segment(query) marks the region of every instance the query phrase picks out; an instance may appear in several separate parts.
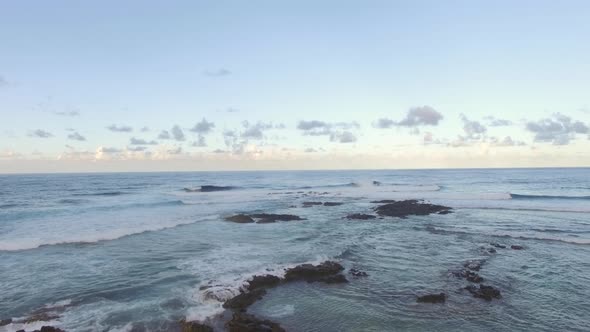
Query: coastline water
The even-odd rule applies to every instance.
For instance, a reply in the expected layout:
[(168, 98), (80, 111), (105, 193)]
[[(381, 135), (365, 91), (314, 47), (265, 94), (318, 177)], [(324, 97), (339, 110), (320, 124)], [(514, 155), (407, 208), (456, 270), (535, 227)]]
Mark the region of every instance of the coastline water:
[[(0, 184), (0, 318), (15, 321), (0, 327), (0, 331), (32, 330), (48, 324), (69, 331), (145, 331), (172, 330), (179, 319), (204, 320), (227, 315), (222, 302), (238, 294), (248, 279), (257, 274), (283, 275), (284, 269), (300, 264), (336, 260), (348, 270), (355, 268), (369, 274), (361, 279), (348, 275), (349, 283), (334, 285), (298, 282), (271, 289), (266, 296), (249, 308), (248, 312), (281, 324), (287, 331), (380, 331), (405, 330), (584, 331), (590, 324), (588, 309), (590, 274), (590, 169), (495, 169), (445, 170), (151, 173), (97, 174), (1, 175)], [(454, 213), (365, 220), (346, 220), (349, 213), (374, 213), (374, 200), (418, 199), (451, 207)], [(466, 283), (451, 273), (470, 260), (486, 261), (479, 275), (502, 292), (502, 297), (489, 302), (474, 297), (464, 290)], [(286, 213), (300, 216), (304, 220), (264, 224), (227, 222), (223, 218), (238, 213)], [(443, 292), (448, 295), (445, 304), (416, 303), (418, 295)], [(52, 314), (50, 321), (19, 323), (39, 310)], [(304, 201), (344, 203), (335, 206), (315, 205), (304, 207)], [(489, 252), (492, 243), (508, 247)], [(510, 250), (511, 245), (523, 246), (523, 250)]]

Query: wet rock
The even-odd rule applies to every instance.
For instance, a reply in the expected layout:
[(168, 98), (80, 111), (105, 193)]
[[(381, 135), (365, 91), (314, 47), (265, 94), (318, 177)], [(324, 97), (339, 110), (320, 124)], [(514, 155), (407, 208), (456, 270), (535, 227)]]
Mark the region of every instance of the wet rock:
[(366, 220), (375, 219), (376, 217), (377, 216), (367, 214), (355, 213), (354, 214), (350, 214), (346, 216), (346, 219), (353, 220)]
[(225, 220), (237, 223), (253, 223), (255, 222), (254, 219), (247, 215), (243, 214), (237, 214), (239, 215), (229, 216), (231, 217), (226, 217)]
[(201, 186), (199, 191), (204, 192), (225, 191), (233, 189), (235, 188), (231, 186), (220, 186), (208, 185), (205, 185)]
[(13, 320), (10, 318), (6, 319), (4, 319), (0, 320), (0, 326), (4, 326), (12, 323)]
[(446, 300), (446, 294), (444, 293), (441, 293), (437, 294), (430, 294), (422, 296), (417, 297), (417, 302), (422, 303), (444, 303)]
[(328, 284), (344, 283), (348, 283), (348, 281), (344, 275), (340, 274), (335, 274), (337, 275), (334, 275), (323, 277), (317, 280), (317, 281), (322, 282)]
[(506, 247), (507, 246), (497, 243), (490, 243), (490, 245), (494, 246), (496, 248), (505, 249)]
[(248, 281), (249, 284), (247, 289), (251, 291), (258, 288), (268, 288), (273, 287), (277, 285), (282, 281), (279, 277), (272, 275), (265, 275), (261, 276), (257, 275), (252, 278), (252, 280)]
[(380, 186), (381, 184), (381, 182), (377, 181), (372, 181), (372, 184), (375, 186)]
[(323, 205), (326, 206), (339, 206), (345, 204), (341, 202), (324, 202)]
[(487, 286), (482, 284), (480, 284), (478, 289), (478, 287), (474, 285), (470, 285), (464, 288), (467, 290), (475, 297), (484, 299), (488, 301), (490, 301), (495, 298), (497, 299), (501, 298), (501, 294), (499, 290), (491, 286)]
[(307, 201), (302, 203), (303, 207), (309, 207), (318, 205), (322, 205), (322, 202), (317, 202)]
[(64, 332), (64, 330), (55, 327), (49, 326), (42, 326), (40, 330), (35, 330), (32, 332)]
[(251, 305), (262, 298), (266, 294), (266, 290), (262, 289), (256, 289), (251, 291), (240, 294), (228, 300), (223, 304), (223, 308), (230, 309), (240, 310), (244, 310)]
[(366, 272), (362, 271), (353, 268), (349, 270), (349, 274), (350, 274), (355, 277), (365, 277), (369, 275)]
[(517, 245), (511, 245), (511, 249), (516, 250), (523, 250), (524, 248), (523, 246)]
[(460, 270), (458, 271), (453, 271), (452, 273), (455, 277), (465, 279), (470, 282), (477, 283), (483, 282), (484, 280), (485, 279), (478, 274), (472, 271), (466, 270)]
[(192, 321), (187, 321), (184, 320), (180, 321), (181, 328), (181, 332), (214, 332), (213, 328), (207, 325), (198, 322)]
[(258, 222), (256, 223), (270, 223), (278, 221), (285, 221), (304, 220), (300, 217), (295, 215), (285, 214), (274, 214), (260, 213), (258, 214), (251, 214), (250, 217), (256, 219), (260, 219), (256, 221)]
[(378, 200), (376, 201), (372, 201), (369, 203), (378, 204), (382, 204), (395, 203), (399, 201), (394, 200)]
[(226, 325), (229, 332), (285, 332), (285, 330), (278, 324), (272, 321), (259, 319), (255, 316), (243, 313), (238, 313), (234, 313), (232, 318)]
[(469, 261), (465, 262), (463, 266), (467, 269), (474, 271), (478, 271), (482, 268), (481, 267), (485, 262), (485, 260), (471, 260), (473, 261)]
[[(299, 265), (293, 268), (287, 269), (285, 273), (285, 281), (296, 281), (301, 280), (311, 282), (317, 281), (322, 282), (322, 281), (333, 282), (338, 279), (327, 278), (338, 274), (345, 269), (339, 264), (335, 262), (330, 261), (326, 261), (318, 265), (306, 264)], [(342, 278), (338, 277), (340, 281), (342, 283)]]
[(490, 253), (496, 253), (497, 252), (496, 249), (492, 248), (488, 248), (487, 252), (488, 251)]
[(451, 208), (445, 206), (426, 203), (422, 203), (417, 200), (406, 200), (404, 201), (398, 201), (391, 203), (389, 203), (376, 207), (375, 210), (380, 216), (386, 216), (403, 218), (412, 215), (426, 215), (438, 213), (447, 213), (451, 212)]

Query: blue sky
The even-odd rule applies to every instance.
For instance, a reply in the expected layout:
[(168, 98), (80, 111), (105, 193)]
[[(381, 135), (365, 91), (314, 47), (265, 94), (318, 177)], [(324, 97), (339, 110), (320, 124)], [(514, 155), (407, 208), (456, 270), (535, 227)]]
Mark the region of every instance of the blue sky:
[[(0, 172), (51, 171), (348, 168), (512, 167), (529, 166), (590, 166), (590, 42), (590, 3), (586, 1), (157, 1), (95, 1), (5, 1), (0, 4)], [(171, 132), (176, 125), (185, 139)]]

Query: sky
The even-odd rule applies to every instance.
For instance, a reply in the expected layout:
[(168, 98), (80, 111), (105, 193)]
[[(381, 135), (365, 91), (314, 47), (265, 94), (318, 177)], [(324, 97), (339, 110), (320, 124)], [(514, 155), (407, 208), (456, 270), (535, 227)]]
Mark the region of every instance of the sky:
[(362, 169), (590, 166), (590, 1), (370, 1), (144, 1), (45, 1), (7, 0), (0, 3), (0, 173), (51, 172), (237, 170), (294, 169)]

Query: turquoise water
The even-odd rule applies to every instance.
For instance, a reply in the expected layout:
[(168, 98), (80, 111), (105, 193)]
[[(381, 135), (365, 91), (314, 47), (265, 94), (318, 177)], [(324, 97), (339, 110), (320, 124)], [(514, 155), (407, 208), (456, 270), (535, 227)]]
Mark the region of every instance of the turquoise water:
[[(364, 278), (349, 277), (350, 283), (342, 285), (295, 283), (273, 289), (248, 311), (277, 322), (290, 331), (390, 331), (394, 330), (437, 331), (476, 330), (513, 331), (587, 330), (590, 323), (588, 307), (590, 274), (590, 169), (507, 169), (503, 170), (464, 170), (170, 173), (27, 175), (0, 176), (0, 318), (23, 318), (42, 308), (59, 316), (49, 323), (71, 331), (156, 331), (173, 329), (173, 322), (183, 318), (204, 319), (223, 315), (222, 300), (236, 294), (247, 279), (258, 272), (280, 274), (284, 267), (332, 259), (370, 274)], [(400, 199), (417, 198), (454, 207), (453, 214), (355, 221), (343, 219), (350, 212), (370, 212), (373, 199)], [(449, 273), (470, 259), (487, 259), (479, 275), (502, 292), (502, 299), (489, 302), (474, 298), (462, 288), (468, 284)], [(237, 224), (223, 221), (223, 217), (237, 212), (295, 213), (307, 220), (269, 224)], [(436, 305), (416, 303), (417, 294), (447, 292), (448, 302)], [(198, 188), (202, 185), (232, 186), (233, 190), (214, 192), (185, 192), (183, 188)], [(524, 250), (497, 249), (495, 255), (485, 251), (491, 242), (524, 245)], [(345, 202), (342, 206), (302, 208), (300, 203), (311, 200)], [(30, 330), (36, 324), (12, 324), (0, 327), (0, 331)], [(207, 290), (199, 289), (205, 285), (213, 285)]]

